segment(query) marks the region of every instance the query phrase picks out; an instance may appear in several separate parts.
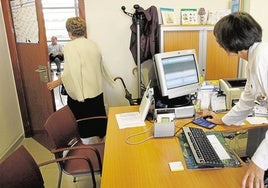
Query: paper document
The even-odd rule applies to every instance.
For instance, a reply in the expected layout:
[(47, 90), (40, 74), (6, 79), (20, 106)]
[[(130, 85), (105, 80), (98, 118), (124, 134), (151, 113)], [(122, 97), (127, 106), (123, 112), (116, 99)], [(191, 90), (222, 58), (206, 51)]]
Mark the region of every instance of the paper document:
[(268, 112), (267, 107), (258, 105), (256, 105), (253, 110), (256, 117), (257, 116), (268, 117)]
[(153, 88), (150, 88), (150, 81), (146, 89), (146, 90), (143, 95), (140, 106), (139, 107), (139, 111), (137, 112), (130, 112), (126, 113), (116, 114), (116, 118), (120, 129), (134, 127), (140, 126), (144, 126), (145, 124), (145, 122), (144, 122), (148, 113), (149, 109), (153, 99)]
[(116, 118), (118, 123), (119, 128), (121, 129), (140, 126), (145, 126), (145, 123), (141, 116), (142, 115), (138, 112), (128, 112), (130, 113), (126, 113), (116, 114)]
[(218, 93), (213, 93), (211, 97), (211, 107), (213, 111), (217, 112), (222, 111), (226, 111), (226, 99), (225, 101), (226, 96), (224, 95), (218, 95)]
[(252, 125), (268, 123), (268, 119), (265, 117), (247, 117), (246, 120)]

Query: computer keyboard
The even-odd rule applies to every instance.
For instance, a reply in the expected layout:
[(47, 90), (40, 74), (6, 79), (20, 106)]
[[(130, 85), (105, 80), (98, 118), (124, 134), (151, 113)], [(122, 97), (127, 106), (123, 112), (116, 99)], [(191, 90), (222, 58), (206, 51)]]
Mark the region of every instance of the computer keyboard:
[(205, 133), (202, 129), (198, 128), (187, 127), (183, 127), (183, 131), (185, 135), (186, 139), (193, 154), (195, 160), (199, 168), (209, 168), (220, 167), (224, 167), (223, 163), (220, 159), (213, 147), (207, 137)]

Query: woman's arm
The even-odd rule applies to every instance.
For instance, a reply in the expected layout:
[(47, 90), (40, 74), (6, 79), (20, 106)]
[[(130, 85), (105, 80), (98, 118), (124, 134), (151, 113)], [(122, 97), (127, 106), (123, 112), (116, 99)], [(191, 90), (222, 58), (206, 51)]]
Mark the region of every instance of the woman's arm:
[(47, 83), (47, 87), (50, 91), (51, 90), (58, 86), (62, 84), (62, 81), (60, 76), (57, 80), (50, 82)]

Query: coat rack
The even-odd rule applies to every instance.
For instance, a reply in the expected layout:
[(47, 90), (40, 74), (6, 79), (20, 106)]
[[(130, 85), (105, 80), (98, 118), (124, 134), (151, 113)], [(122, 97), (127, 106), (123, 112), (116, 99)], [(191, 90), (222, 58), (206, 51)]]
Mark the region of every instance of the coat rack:
[(140, 6), (136, 4), (132, 7), (135, 9), (135, 12), (133, 13), (126, 12), (126, 8), (127, 7), (123, 6), (121, 8), (125, 14), (131, 17), (133, 22), (136, 26), (137, 30), (137, 62), (137, 74), (138, 92), (138, 98), (139, 100), (142, 96), (141, 95), (141, 66), (140, 49), (140, 23), (143, 18), (144, 20), (144, 14), (137, 11), (140, 7)]

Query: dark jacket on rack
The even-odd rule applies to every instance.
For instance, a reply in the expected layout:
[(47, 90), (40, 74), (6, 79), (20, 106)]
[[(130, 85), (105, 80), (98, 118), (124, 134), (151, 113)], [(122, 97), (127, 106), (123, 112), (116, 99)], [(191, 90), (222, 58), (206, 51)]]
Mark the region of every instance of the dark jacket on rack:
[(131, 29), (130, 50), (134, 59), (136, 64), (137, 64), (137, 36), (137, 31), (136, 18), (135, 14), (141, 14), (143, 19), (139, 19), (140, 23), (140, 61), (141, 63), (147, 60), (152, 58), (155, 54), (159, 52), (159, 37), (158, 16), (157, 9), (155, 6), (151, 6), (151, 7), (146, 10), (145, 10), (141, 7), (136, 11), (133, 17), (133, 23), (130, 28)]

